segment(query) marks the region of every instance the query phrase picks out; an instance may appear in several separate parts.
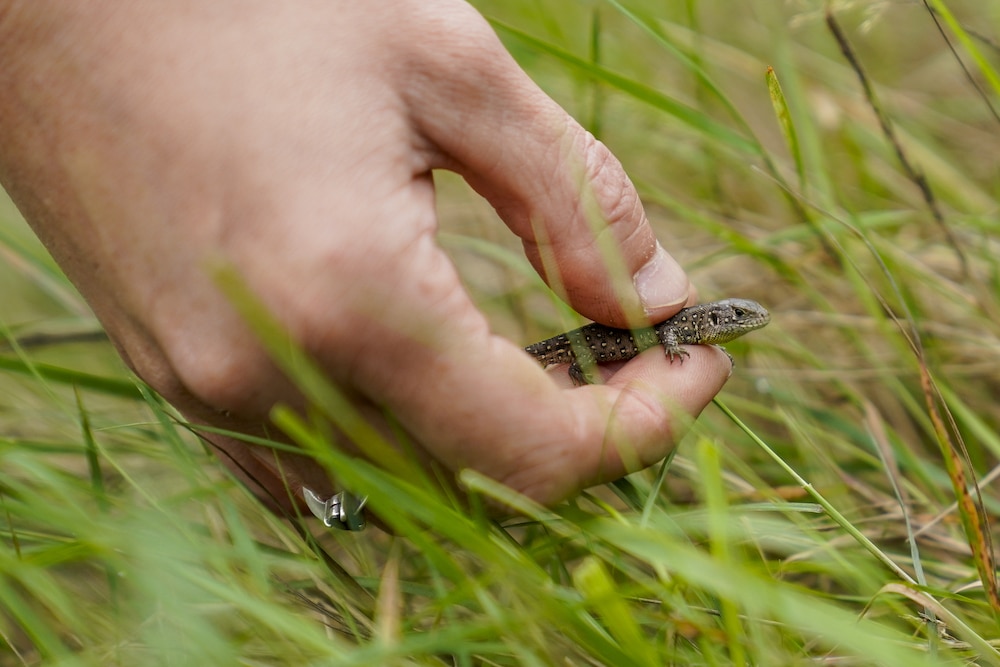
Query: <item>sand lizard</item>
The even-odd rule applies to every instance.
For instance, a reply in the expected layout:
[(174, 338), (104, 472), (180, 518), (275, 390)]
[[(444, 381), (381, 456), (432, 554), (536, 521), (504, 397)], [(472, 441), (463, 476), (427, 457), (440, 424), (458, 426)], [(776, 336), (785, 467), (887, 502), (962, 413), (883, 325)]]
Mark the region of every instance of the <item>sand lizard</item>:
[(769, 312), (757, 302), (745, 299), (726, 299), (685, 308), (670, 318), (649, 328), (633, 331), (593, 323), (528, 346), (524, 349), (544, 366), (566, 363), (570, 364), (569, 375), (577, 385), (588, 383), (588, 370), (598, 363), (630, 360), (641, 352), (657, 345), (662, 345), (669, 360), (678, 359), (682, 362), (689, 353), (679, 346), (686, 344), (721, 344), (735, 339), (750, 331), (764, 327), (770, 320)]

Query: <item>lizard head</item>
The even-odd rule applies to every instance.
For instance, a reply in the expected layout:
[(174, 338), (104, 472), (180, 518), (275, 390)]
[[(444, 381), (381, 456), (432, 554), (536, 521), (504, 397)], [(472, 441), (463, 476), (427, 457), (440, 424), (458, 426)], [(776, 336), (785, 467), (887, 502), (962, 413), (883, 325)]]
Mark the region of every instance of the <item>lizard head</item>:
[(770, 320), (770, 313), (762, 306), (754, 300), (732, 298), (719, 301), (712, 304), (713, 308), (705, 314), (708, 326), (701, 333), (705, 338), (704, 342), (716, 344), (728, 342), (737, 338), (750, 331), (761, 328), (768, 324)]

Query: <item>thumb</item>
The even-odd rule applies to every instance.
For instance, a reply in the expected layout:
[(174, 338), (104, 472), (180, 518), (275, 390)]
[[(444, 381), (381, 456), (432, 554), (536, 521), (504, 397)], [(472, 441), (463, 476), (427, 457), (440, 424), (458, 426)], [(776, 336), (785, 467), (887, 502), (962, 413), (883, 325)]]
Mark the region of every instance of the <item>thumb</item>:
[(523, 240), (527, 257), (546, 282), (578, 311), (590, 318), (616, 327), (662, 320), (679, 310), (689, 299), (691, 285), (677, 262), (658, 244), (634, 187), (613, 154), (534, 84), (512, 59), (486, 22), (472, 8), (460, 18), (464, 27), (447, 30), (449, 49), (436, 42), (434, 50), (412, 61), (425, 75), (411, 78), (418, 84), (411, 101), (417, 131), (429, 146), (432, 167), (448, 168), (461, 174), (475, 190), (488, 199), (514, 233)]

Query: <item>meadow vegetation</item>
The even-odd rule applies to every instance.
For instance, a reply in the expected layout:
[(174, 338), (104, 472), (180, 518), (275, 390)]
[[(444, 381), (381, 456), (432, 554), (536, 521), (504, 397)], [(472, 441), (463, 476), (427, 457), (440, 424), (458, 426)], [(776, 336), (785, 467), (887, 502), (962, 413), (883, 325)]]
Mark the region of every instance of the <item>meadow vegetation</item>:
[[(507, 46), (535, 80), (621, 158), (641, 194), (661, 241), (686, 267), (703, 300), (734, 296), (757, 299), (773, 312), (770, 326), (727, 346), (737, 361), (734, 375), (667, 462), (554, 508), (540, 508), (472, 472), (461, 477), (474, 500), (499, 499), (521, 509), (519, 517), (498, 523), (421, 483), (332, 451), (315, 424), (279, 410), (274, 417), (297, 442), (390, 514), (395, 534), (306, 532), (268, 513), (226, 473), (175, 412), (126, 371), (85, 306), (5, 199), (0, 205), (0, 632), (0, 667), (20, 665), (799, 665), (1000, 664), (999, 605), (991, 536), (1000, 502), (995, 480), (1000, 452), (1000, 262), (1000, 1), (865, 2), (808, 0), (577, 2), (561, 0), (476, 0)], [(551, 298), (496, 215), (454, 176), (439, 175), (441, 239), (496, 331), (525, 345), (578, 323)], [(297, 377), (320, 410), (338, 421), (336, 392), (303, 369)], [(262, 336), (278, 336), (257, 313)]]

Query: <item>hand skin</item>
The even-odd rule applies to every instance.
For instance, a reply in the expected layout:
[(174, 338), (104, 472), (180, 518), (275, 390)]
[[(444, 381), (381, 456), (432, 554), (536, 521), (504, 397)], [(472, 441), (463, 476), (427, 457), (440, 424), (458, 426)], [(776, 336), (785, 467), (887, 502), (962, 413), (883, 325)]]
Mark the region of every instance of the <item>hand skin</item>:
[[(435, 239), (433, 168), (457, 171), (496, 208), (540, 273), (583, 315), (606, 324), (665, 319), (693, 298), (687, 277), (655, 240), (636, 193), (617, 160), (526, 77), (479, 14), (459, 0), (401, 0), (354, 3), (296, 0), (280, 3), (235, 0), (156, 2), (94, 0), (85, 4), (34, 0), (0, 4), (0, 180), (50, 251), (89, 302), (129, 366), (195, 423), (270, 436), (268, 413), (277, 402), (301, 408), (304, 400), (273, 364), (214, 283), (205, 266), (219, 259), (230, 265), (376, 426), (387, 408), (405, 429), (424, 461), (454, 471), (472, 467), (545, 504), (661, 459), (674, 446), (676, 411), (696, 416), (725, 383), (731, 365), (721, 350), (697, 345), (683, 366), (652, 350), (621, 366), (604, 385), (572, 388), (564, 369), (546, 373), (515, 344), (491, 333)], [(213, 436), (222, 459), (274, 509), (291, 509), (284, 474), (294, 492), (303, 483), (328, 494), (333, 484), (312, 460)], [(596, 208), (606, 221), (599, 241), (619, 245), (626, 280), (611, 276), (587, 215)]]

